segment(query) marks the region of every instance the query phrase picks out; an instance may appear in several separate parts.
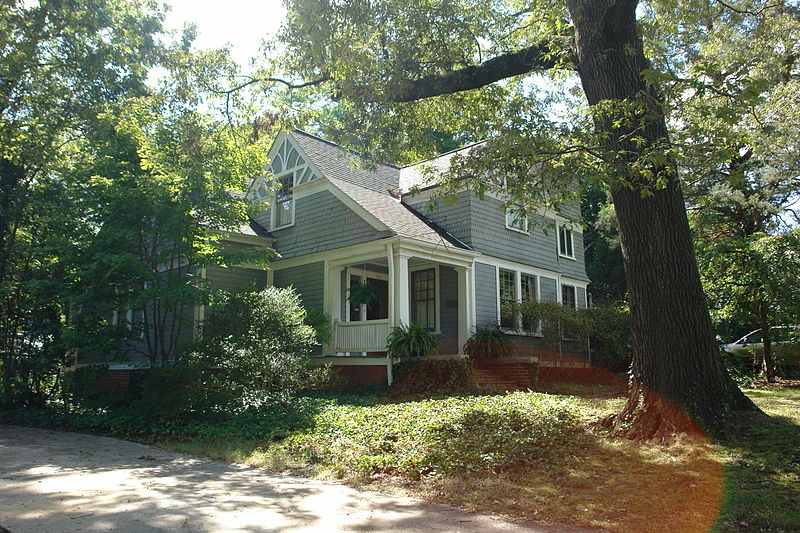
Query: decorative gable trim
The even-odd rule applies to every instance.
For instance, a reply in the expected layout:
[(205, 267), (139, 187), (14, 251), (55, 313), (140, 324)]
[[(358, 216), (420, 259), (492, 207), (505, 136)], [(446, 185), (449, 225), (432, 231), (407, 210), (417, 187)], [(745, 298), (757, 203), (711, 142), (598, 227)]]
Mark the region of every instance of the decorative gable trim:
[[(275, 176), (279, 176), (289, 171), (304, 167), (308, 167), (294, 180), (294, 186), (302, 185), (310, 182), (324, 175), (313, 161), (288, 131), (282, 131), (278, 136), (268, 152), (268, 158), (270, 161), (267, 170), (272, 172)], [(294, 158), (292, 152), (298, 157)], [(278, 162), (278, 167), (273, 166)]]

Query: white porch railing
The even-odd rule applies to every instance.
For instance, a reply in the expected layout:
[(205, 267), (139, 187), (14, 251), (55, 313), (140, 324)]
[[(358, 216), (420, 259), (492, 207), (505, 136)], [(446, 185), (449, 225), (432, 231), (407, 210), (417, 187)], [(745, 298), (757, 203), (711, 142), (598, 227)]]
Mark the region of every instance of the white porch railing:
[(386, 351), (386, 340), (389, 333), (389, 323), (388, 319), (362, 321), (344, 322), (334, 319), (333, 326), (333, 352), (371, 352)]

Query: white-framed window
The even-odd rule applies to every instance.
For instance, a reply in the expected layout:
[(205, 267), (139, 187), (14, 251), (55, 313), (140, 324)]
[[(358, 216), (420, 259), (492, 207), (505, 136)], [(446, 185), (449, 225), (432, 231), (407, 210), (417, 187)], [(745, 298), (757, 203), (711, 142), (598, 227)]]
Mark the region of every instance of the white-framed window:
[(498, 292), (499, 320), (501, 328), (514, 332), (541, 335), (540, 324), (531, 324), (524, 317), (521, 311), (521, 305), (527, 302), (539, 300), (539, 279), (537, 275), (521, 271), (498, 268)]
[(410, 272), (411, 282), (411, 321), (416, 324), (420, 325), (431, 331), (437, 331), (436, 302), (437, 302), (436, 293), (436, 268), (423, 269)]
[[(561, 284), (561, 302), (563, 306), (577, 309), (578, 305), (577, 298), (577, 290), (576, 286)], [(576, 340), (580, 337), (576, 332), (572, 331), (567, 327), (561, 327), (561, 335), (563, 340)]]
[(571, 259), (575, 259), (574, 250), (573, 230), (567, 224), (560, 224), (558, 228), (558, 248), (560, 256)]
[[(275, 176), (276, 189), (274, 193), (274, 201), (271, 211), (271, 229), (279, 229), (291, 226), (295, 223), (295, 201), (293, 187), (307, 183), (318, 177), (311, 166), (300, 154), (297, 148), (286, 138), (277, 151), (273, 154), (270, 168)], [(259, 196), (263, 191), (257, 188), (255, 192)]]
[(518, 312), (517, 299), (517, 272), (500, 268), (498, 271), (500, 322), (500, 326), (507, 329), (514, 330), (518, 329), (518, 322), (517, 318)]
[(561, 302), (564, 306), (573, 308), (577, 308), (577, 294), (576, 287), (571, 285), (563, 284), (561, 286)]
[[(538, 301), (538, 281), (537, 276), (525, 273), (521, 273), (520, 278), (520, 300), (522, 304)], [(531, 322), (531, 321), (521, 314), (520, 318), (522, 329), (523, 331), (536, 333), (540, 331), (540, 324)]]
[(508, 208), (505, 213), (505, 222), (506, 228), (512, 230), (524, 233), (528, 233), (528, 221), (527, 216), (520, 212), (519, 208)]
[(294, 223), (294, 201), (292, 189), (293, 185), (293, 174), (287, 174), (277, 178), (278, 188), (276, 192), (273, 210), (273, 215), (272, 228), (277, 229), (289, 226)]

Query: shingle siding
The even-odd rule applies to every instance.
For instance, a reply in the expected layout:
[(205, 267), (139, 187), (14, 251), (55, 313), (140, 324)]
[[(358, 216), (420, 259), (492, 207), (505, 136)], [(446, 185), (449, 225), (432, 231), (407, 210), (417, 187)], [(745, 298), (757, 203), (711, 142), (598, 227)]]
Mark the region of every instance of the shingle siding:
[(584, 268), (584, 263), (582, 233), (573, 232), (574, 241), (575, 260), (563, 258), (558, 255), (556, 226), (554, 220), (539, 216), (531, 217), (528, 234), (505, 228), (505, 215), (502, 201), (488, 196), (483, 199), (475, 197), (470, 201), (471, 221), (471, 245), (478, 251), (491, 256), (561, 273), (574, 278), (588, 281)]
[(475, 262), (475, 288), (476, 310), (476, 325), (479, 327), (491, 324), (497, 324), (497, 277), (496, 268), (492, 265)]
[(238, 289), (248, 288), (263, 289), (266, 284), (266, 272), (261, 270), (243, 268), (239, 267), (223, 267), (215, 265), (211, 265), (206, 268), (206, 278), (212, 282), (214, 287), (228, 291)]
[[(278, 270), (274, 271), (274, 286), (282, 288), (292, 286), (299, 295), (303, 306), (307, 309), (318, 308), (324, 308), (324, 277), (325, 273), (324, 262), (316, 262), (310, 264)], [(322, 346), (317, 346), (312, 350), (311, 355), (322, 355)]]
[(274, 271), (274, 286), (284, 288), (292, 285), (300, 296), (304, 307), (308, 308), (317, 307), (323, 307), (324, 303), (324, 262), (316, 262), (309, 264)]
[(299, 198), (295, 202), (295, 224), (290, 227), (271, 231), (276, 240), (275, 246), (282, 258), (287, 258), (344, 247), (386, 237), (390, 233), (378, 231), (328, 191), (321, 191), (308, 196)]
[[(472, 192), (464, 191), (456, 195), (452, 202), (441, 201), (433, 209), (428, 206), (426, 200), (411, 198), (405, 201), (410, 206), (477, 251), (492, 257), (529, 265), (559, 273), (575, 279), (588, 281), (585, 271), (582, 233), (573, 232), (574, 260), (559, 256), (558, 249), (556, 221), (542, 216), (531, 216), (528, 234), (506, 228), (503, 202), (490, 196), (481, 199)], [(565, 216), (572, 217), (580, 214), (574, 206), (570, 205)]]
[(456, 238), (468, 245), (472, 246), (472, 235), (470, 203), (473, 195), (466, 191), (457, 194), (452, 201), (443, 201), (431, 209), (426, 200), (404, 199), (405, 203), (424, 216), (450, 233)]

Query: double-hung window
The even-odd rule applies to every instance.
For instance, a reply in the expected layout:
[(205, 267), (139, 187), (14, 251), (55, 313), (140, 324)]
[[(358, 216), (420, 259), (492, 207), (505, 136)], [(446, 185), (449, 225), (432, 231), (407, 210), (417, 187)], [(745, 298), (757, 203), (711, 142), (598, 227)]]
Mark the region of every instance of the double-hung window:
[(432, 331), (436, 331), (436, 297), (435, 293), (436, 289), (436, 279), (435, 268), (415, 271), (411, 273), (412, 307), (412, 322)]
[(559, 226), (558, 237), (559, 241), (558, 245), (559, 249), (559, 255), (571, 259), (575, 259), (574, 251), (573, 232), (567, 225), (561, 224)]
[(276, 194), (275, 209), (275, 214), (274, 229), (275, 229), (293, 224), (293, 212), (294, 206), (292, 189), (293, 185), (293, 174), (288, 174), (278, 178), (279, 188)]
[[(577, 305), (576, 287), (574, 286), (561, 284), (561, 301), (563, 306), (575, 309)], [(567, 340), (576, 340), (579, 338), (579, 334), (566, 325), (562, 325), (562, 339)]]
[(514, 331), (523, 331), (535, 334), (539, 329), (539, 325), (531, 323), (523, 315), (524, 304), (528, 302), (534, 302), (538, 300), (538, 281), (537, 276), (522, 272), (503, 269), (499, 269), (498, 274), (499, 290), (500, 324), (502, 328)]
[(503, 328), (516, 330), (518, 326), (517, 321), (517, 312), (518, 308), (517, 304), (516, 289), (517, 272), (503, 269), (499, 269), (499, 293), (500, 315), (500, 326)]
[[(528, 302), (535, 302), (538, 300), (537, 295), (537, 277), (526, 273), (521, 273), (520, 278), (520, 290), (521, 302), (523, 305)], [(524, 312), (521, 312), (520, 322), (524, 331), (532, 333), (538, 332), (540, 328), (537, 320), (535, 323), (528, 318)]]

